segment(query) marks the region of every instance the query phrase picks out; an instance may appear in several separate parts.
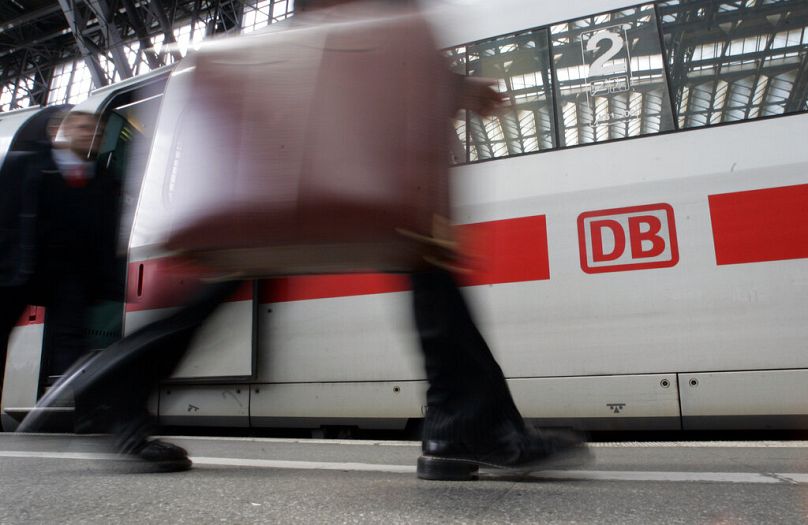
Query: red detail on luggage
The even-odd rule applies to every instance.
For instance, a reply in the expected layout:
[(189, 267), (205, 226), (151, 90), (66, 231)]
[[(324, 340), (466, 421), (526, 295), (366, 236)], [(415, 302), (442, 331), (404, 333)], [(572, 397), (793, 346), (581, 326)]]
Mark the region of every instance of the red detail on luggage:
[(808, 258), (808, 184), (713, 195), (709, 196), (709, 202), (717, 265), (721, 265)]

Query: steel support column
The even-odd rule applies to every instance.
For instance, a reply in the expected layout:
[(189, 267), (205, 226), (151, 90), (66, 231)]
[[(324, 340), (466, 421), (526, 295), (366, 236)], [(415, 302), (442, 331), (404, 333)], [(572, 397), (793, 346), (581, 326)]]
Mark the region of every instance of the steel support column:
[(148, 33), (147, 23), (143, 19), (133, 0), (123, 0), (123, 4), (127, 14), (129, 21), (137, 36), (140, 44), (140, 49), (144, 54), (149, 65), (150, 69), (155, 69), (165, 64), (155, 51)]
[(82, 33), (87, 21), (86, 18), (80, 18), (80, 13), (77, 8), (75, 0), (58, 0), (60, 6), (66, 18), (68, 24), (73, 34), (82, 56), (89, 70), (91, 77), (96, 88), (104, 86), (108, 84), (105, 72), (101, 66), (98, 58), (95, 53), (91, 50), (91, 45)]
[[(151, 0), (149, 3), (149, 8), (158, 21), (164, 35), (164, 44), (177, 44), (176, 40), (174, 36), (171, 24), (163, 6), (161, 0)], [(181, 53), (177, 50), (175, 46), (172, 46), (172, 50), (170, 52), (175, 62), (182, 59)]]
[(102, 29), (105, 38), (107, 50), (111, 53), (113, 62), (116, 69), (122, 80), (132, 76), (132, 70), (128, 62), (120, 32), (114, 21), (113, 12), (106, 0), (84, 0), (90, 9), (94, 12)]

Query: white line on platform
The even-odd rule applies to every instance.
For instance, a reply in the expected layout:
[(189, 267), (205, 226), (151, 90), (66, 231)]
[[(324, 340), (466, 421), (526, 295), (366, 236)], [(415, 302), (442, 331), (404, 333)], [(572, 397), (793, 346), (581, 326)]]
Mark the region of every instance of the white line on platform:
[[(681, 441), (659, 442), (599, 442), (589, 443), (588, 446), (595, 448), (808, 448), (808, 441), (804, 440), (786, 441)], [(276, 438), (226, 437), (181, 436), (160, 436), (161, 439), (172, 440), (227, 441), (280, 443), (330, 445), (361, 445), (407, 447), (420, 447), (420, 441), (357, 440), (339, 439)]]
[[(763, 473), (741, 472), (612, 471), (608, 470), (548, 470), (531, 473), (532, 478), (553, 480), (602, 481), (625, 481), (690, 482), (747, 483), (758, 484), (808, 484), (808, 473)], [(322, 462), (209, 457), (190, 457), (196, 466), (222, 466), (275, 469), (310, 470), (328, 470), (370, 472), (382, 472), (400, 474), (415, 474), (415, 467), (410, 465), (397, 465), (344, 462)], [(100, 453), (47, 452), (37, 451), (0, 451), (0, 457), (15, 458), (51, 459), (74, 460), (120, 460), (121, 456), (114, 454)]]
[[(195, 466), (234, 466), (260, 468), (318, 470), (362, 471), (367, 472), (415, 473), (415, 467), (408, 465), (396, 465), (341, 462), (323, 462), (251, 459), (247, 458), (191, 457)], [(81, 460), (121, 460), (126, 458), (118, 454), (104, 453), (45, 452), (41, 451), (0, 451), (0, 457), (15, 458)]]
[(767, 484), (790, 483), (794, 474), (779, 474), (771, 476), (766, 474), (742, 472), (679, 472), (657, 471), (605, 471), (577, 470), (575, 471), (544, 471), (532, 473), (531, 477), (543, 479), (603, 481), (648, 481), (671, 482), (711, 482), (734, 483), (760, 483)]
[(17, 458), (57, 459), (88, 460), (104, 460), (121, 459), (120, 455), (109, 453), (83, 453), (61, 452), (24, 451), (0, 451), (0, 457)]
[(688, 441), (666, 442), (607, 442), (589, 443), (589, 447), (600, 448), (808, 448), (808, 441), (803, 440), (799, 441)]
[(195, 465), (235, 466), (265, 468), (288, 469), (323, 470), (401, 473), (415, 473), (415, 467), (408, 465), (397, 465), (375, 464), (344, 462), (346, 463), (275, 460), (246, 459), (238, 458), (194, 457), (190, 457)]
[(420, 447), (421, 441), (366, 440), (334, 439), (294, 438), (267, 438), (245, 437), (218, 437), (196, 436), (181, 436), (159, 436), (160, 439), (164, 439), (169, 441), (178, 440), (218, 441), (243, 442), (258, 442), (281, 443), (304, 444), (331, 445), (358, 445), (381, 446), (404, 447)]
[[(593, 448), (808, 448), (808, 440), (781, 441), (769, 440), (758, 441), (677, 441), (639, 442), (635, 441), (617, 442), (594, 442), (587, 445)], [(171, 440), (242, 442), (287, 443), (296, 444), (374, 446), (405, 447), (420, 447), (420, 441), (357, 440), (349, 439), (274, 438), (243, 437), (178, 436), (155, 436), (162, 439)], [(104, 435), (87, 434), (79, 436), (72, 434), (42, 433), (30, 433), (20, 434), (0, 432), (0, 439), (9, 438), (31, 437), (42, 438), (98, 438)]]
[(803, 484), (804, 483), (808, 483), (808, 474), (800, 473), (786, 473), (782, 474), (775, 474), (787, 481), (795, 483)]

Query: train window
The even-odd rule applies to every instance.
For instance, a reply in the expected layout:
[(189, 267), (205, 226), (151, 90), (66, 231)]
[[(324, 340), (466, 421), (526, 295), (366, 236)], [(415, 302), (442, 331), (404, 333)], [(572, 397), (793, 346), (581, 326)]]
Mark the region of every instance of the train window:
[(116, 105), (107, 127), (116, 122), (116, 128), (107, 130), (105, 139), (107, 140), (112, 162), (119, 163), (119, 172), (125, 175), (122, 190), (121, 228), (120, 232), (122, 247), (127, 246), (132, 223), (149, 152), (154, 135), (157, 117), (163, 95), (152, 95), (151, 90), (143, 89), (132, 96), (133, 101), (123, 100), (121, 105)]
[(555, 147), (552, 80), (549, 51), (548, 32), (545, 28), (504, 36), (470, 45), (467, 49), (467, 71), (469, 75), (497, 79), (499, 91), (506, 96), (505, 108), (495, 116), (484, 117), (468, 112), (466, 125), (469, 148), (469, 160), (474, 161), (539, 151)]
[(551, 26), (551, 34), (561, 146), (569, 146), (661, 132), (674, 128), (673, 120), (656, 17), (653, 3), (609, 13), (594, 16)]
[[(454, 133), (451, 138), (450, 149), (450, 164), (454, 165), (467, 162), (467, 129), (466, 122), (467, 116), (465, 110), (461, 110), (455, 115), (454, 115), (451, 122)], [(466, 75), (466, 48), (463, 46), (455, 48), (444, 50), (444, 54), (447, 59), (450, 70), (454, 73), (461, 75)]]
[(708, 0), (687, 1), (669, 0), (658, 5), (670, 69), (671, 81), (679, 128), (689, 128), (808, 110), (808, 4), (803, 0), (785, 0), (765, 2), (719, 2)]

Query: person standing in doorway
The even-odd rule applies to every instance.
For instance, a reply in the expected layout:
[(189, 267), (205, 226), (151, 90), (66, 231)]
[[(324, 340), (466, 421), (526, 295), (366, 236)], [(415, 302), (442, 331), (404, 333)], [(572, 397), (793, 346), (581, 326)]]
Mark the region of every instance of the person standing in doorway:
[(27, 305), (46, 306), (47, 326), (44, 345), (47, 350), (43, 366), (48, 375), (60, 375), (87, 351), (86, 320), (88, 309), (93, 301), (109, 293), (113, 287), (108, 285), (115, 258), (120, 178), (97, 157), (103, 126), (93, 113), (74, 112), (53, 117), (47, 127), (52, 143), (40, 151), (10, 153), (3, 164), (0, 179), (3, 189), (0, 193), (0, 363), (0, 390), (2, 386), (9, 335)]

